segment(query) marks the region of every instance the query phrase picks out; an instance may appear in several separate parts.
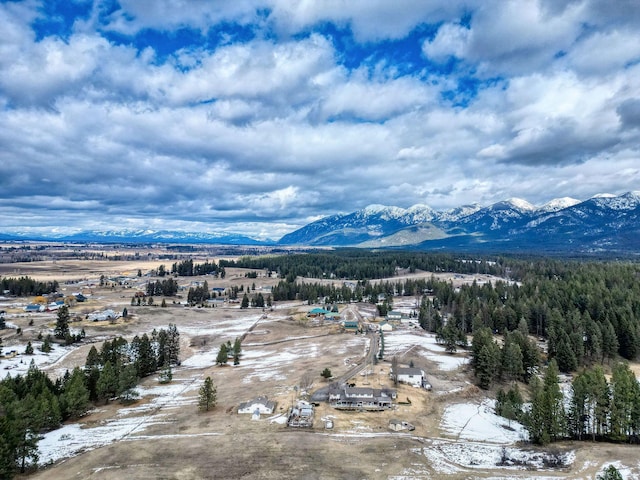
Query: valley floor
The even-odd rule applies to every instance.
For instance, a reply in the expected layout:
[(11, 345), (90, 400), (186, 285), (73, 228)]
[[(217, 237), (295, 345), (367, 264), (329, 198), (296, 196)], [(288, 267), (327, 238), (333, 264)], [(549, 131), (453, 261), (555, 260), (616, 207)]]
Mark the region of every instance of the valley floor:
[[(328, 367), (337, 378), (364, 360), (372, 342), (370, 336), (343, 332), (333, 322), (313, 323), (305, 316), (310, 307), (299, 302), (279, 303), (272, 309), (240, 309), (238, 304), (212, 308), (192, 308), (170, 304), (167, 308), (130, 306), (131, 289), (93, 287), (89, 304), (73, 308), (79, 312), (99, 308), (128, 309), (131, 318), (114, 323), (81, 321), (71, 328), (84, 328), (88, 337), (78, 347), (56, 347), (50, 354), (20, 355), (0, 361), (0, 369), (9, 374), (24, 373), (31, 358), (54, 378), (84, 361), (90, 346), (119, 334), (131, 338), (175, 322), (181, 335), (181, 366), (175, 368), (173, 382), (162, 386), (154, 375), (143, 380), (138, 389), (140, 399), (127, 407), (116, 402), (98, 406), (83, 418), (44, 435), (39, 444), (41, 469), (27, 477), (31, 479), (238, 479), (497, 479), (594, 479), (604, 466), (614, 463), (626, 478), (640, 478), (637, 446), (588, 443), (563, 443), (540, 449), (527, 443), (524, 427), (493, 414), (493, 401), (471, 383), (466, 353), (447, 354), (432, 335), (412, 327), (385, 333), (385, 360), (365, 367), (349, 381), (359, 386), (398, 388), (398, 404), (394, 410), (379, 412), (347, 412), (334, 410), (324, 403), (317, 408), (313, 429), (290, 429), (284, 423), (287, 410), (302, 393), (299, 386), (304, 376), (314, 379), (310, 392), (327, 385), (319, 372)], [(29, 299), (1, 299), (10, 326), (20, 326), (24, 332), (20, 337), (3, 330), (4, 350), (23, 352), (27, 341), (55, 324), (55, 313), (24, 314), (20, 305)], [(404, 385), (393, 386), (389, 376), (390, 360), (395, 354), (402, 365), (412, 363), (426, 372), (432, 391)], [(276, 411), (257, 420), (236, 413), (238, 404), (262, 395), (277, 402)], [(214, 366), (220, 344), (243, 336), (241, 361), (239, 366)], [(211, 412), (199, 412), (197, 406), (198, 390), (206, 376), (211, 376), (217, 387), (218, 404)], [(341, 313), (372, 319), (371, 304), (341, 305)], [(221, 286), (251, 284), (241, 271), (230, 271)], [(390, 419), (399, 419), (415, 425), (414, 431), (394, 432), (388, 428)], [(407, 312), (415, 308), (415, 298), (397, 298), (393, 308)], [(267, 288), (275, 279), (257, 279), (257, 289)], [(325, 429), (326, 419), (333, 420), (333, 428)]]

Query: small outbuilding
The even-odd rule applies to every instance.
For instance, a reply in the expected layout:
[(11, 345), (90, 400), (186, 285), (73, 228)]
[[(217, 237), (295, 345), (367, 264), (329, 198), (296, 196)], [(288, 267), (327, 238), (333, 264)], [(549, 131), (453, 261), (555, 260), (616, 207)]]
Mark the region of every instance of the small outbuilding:
[(386, 321), (384, 321), (379, 324), (379, 330), (384, 332), (388, 332), (393, 330), (393, 326), (388, 322)]
[(114, 319), (116, 319), (121, 315), (110, 309), (98, 312), (95, 312), (88, 314), (87, 319), (91, 321), (104, 321)]
[(396, 419), (391, 419), (389, 422), (389, 428), (394, 431), (400, 431), (407, 430), (411, 431), (415, 430), (415, 426), (411, 424), (408, 422)]

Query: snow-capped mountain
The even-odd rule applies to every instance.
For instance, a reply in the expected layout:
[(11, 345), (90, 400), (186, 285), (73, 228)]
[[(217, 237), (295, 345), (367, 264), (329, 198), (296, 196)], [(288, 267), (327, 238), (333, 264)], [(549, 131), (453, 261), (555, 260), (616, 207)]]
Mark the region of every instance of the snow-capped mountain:
[(604, 194), (582, 201), (567, 197), (552, 200), (540, 206), (535, 206), (522, 199), (512, 198), (482, 208), (476, 204), (438, 212), (425, 205), (417, 205), (407, 209), (378, 205), (373, 205), (353, 213), (323, 218), (285, 236), (278, 243), (282, 245), (349, 246), (372, 247), (396, 247), (474, 249), (511, 251), (640, 252), (640, 190), (617, 196)]
[(380, 205), (370, 205), (363, 209), (346, 215), (335, 215), (321, 219), (282, 237), (278, 243), (285, 245), (356, 245), (376, 238), (380, 238), (407, 227), (428, 222), (436, 218), (436, 212), (426, 205), (415, 205), (407, 209), (396, 207)]
[(249, 237), (244, 235), (231, 233), (209, 233), (143, 229), (143, 230), (82, 231), (72, 233), (67, 233), (62, 230), (36, 233), (32, 232), (17, 232), (1, 235), (0, 240), (8, 241), (23, 240), (31, 240), (75, 242), (118, 243), (178, 243), (236, 245), (254, 245), (273, 244), (275, 241), (266, 241)]
[(568, 208), (580, 203), (582, 201), (569, 197), (563, 197), (561, 198), (554, 199), (546, 203), (537, 209), (537, 212), (542, 213), (547, 213), (556, 212), (563, 209)]
[(540, 206), (535, 206), (522, 199), (512, 198), (484, 207), (477, 204), (467, 205), (444, 211), (436, 211), (423, 203), (406, 208), (376, 204), (348, 214), (337, 214), (320, 219), (284, 236), (278, 242), (231, 233), (209, 233), (160, 230), (72, 231), (60, 229), (37, 233), (33, 231), (17, 232), (0, 232), (0, 241), (29, 240), (50, 240), (75, 242), (122, 243), (194, 243), (232, 245), (333, 246), (338, 247), (439, 249), (511, 252), (608, 253), (640, 254), (640, 191), (633, 191), (620, 195), (600, 194), (583, 201), (567, 197), (552, 200)]

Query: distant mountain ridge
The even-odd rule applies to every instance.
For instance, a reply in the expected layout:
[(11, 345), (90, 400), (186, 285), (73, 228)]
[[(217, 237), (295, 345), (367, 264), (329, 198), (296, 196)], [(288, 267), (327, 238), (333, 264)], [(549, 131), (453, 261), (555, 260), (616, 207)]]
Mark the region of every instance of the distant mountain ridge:
[(425, 205), (416, 205), (407, 209), (391, 206), (373, 205), (349, 214), (333, 215), (309, 224), (282, 237), (278, 243), (282, 245), (294, 245), (379, 248), (396, 247), (423, 249), (448, 249), (518, 251), (549, 251), (586, 253), (609, 252), (640, 253), (640, 191), (632, 191), (621, 195), (601, 194), (584, 201), (567, 197), (556, 199), (538, 207), (518, 198), (510, 198), (485, 207), (475, 204), (439, 212)]
[(239, 234), (229, 233), (211, 233), (162, 230), (147, 230), (89, 231), (83, 231), (70, 234), (55, 232), (44, 234), (40, 233), (36, 234), (29, 232), (5, 234), (0, 234), (0, 241), (22, 241), (26, 240), (37, 241), (54, 241), (78, 243), (134, 243), (138, 244), (155, 243), (180, 243), (203, 244), (238, 245), (270, 245), (276, 243), (272, 240), (266, 241)]
[(566, 197), (555, 199), (538, 207), (518, 198), (512, 198), (484, 207), (478, 204), (466, 205), (444, 211), (437, 211), (421, 203), (407, 208), (375, 204), (348, 214), (340, 214), (324, 217), (284, 236), (279, 240), (262, 239), (234, 233), (205, 233), (164, 230), (149, 230), (87, 231), (68, 233), (61, 228), (46, 234), (29, 232), (0, 233), (0, 241), (54, 241), (84, 243), (171, 243), (293, 247), (298, 246), (381, 248), (510, 252), (640, 254), (640, 191), (633, 191), (620, 195), (600, 194), (584, 201)]

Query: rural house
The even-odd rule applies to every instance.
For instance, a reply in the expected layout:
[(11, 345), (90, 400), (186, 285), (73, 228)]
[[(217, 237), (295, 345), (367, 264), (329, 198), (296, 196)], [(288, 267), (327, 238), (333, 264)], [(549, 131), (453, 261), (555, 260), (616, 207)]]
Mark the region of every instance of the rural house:
[(392, 407), (392, 400), (396, 398), (396, 391), (392, 389), (379, 389), (360, 387), (349, 387), (344, 385), (333, 389), (329, 393), (329, 402), (331, 406), (337, 409), (350, 410), (384, 410)]
[[(424, 371), (418, 368), (408, 367), (397, 367), (397, 382), (403, 383), (417, 387), (421, 387), (428, 388), (427, 386), (428, 384), (426, 380)], [(390, 373), (394, 376), (394, 371)]]
[(393, 326), (388, 322), (386, 321), (384, 321), (379, 324), (379, 330), (385, 332), (391, 331), (393, 330)]
[(238, 414), (255, 414), (256, 410), (260, 414), (273, 414), (276, 406), (276, 402), (270, 401), (264, 396), (260, 396), (255, 399), (245, 402), (241, 403), (238, 408)]

